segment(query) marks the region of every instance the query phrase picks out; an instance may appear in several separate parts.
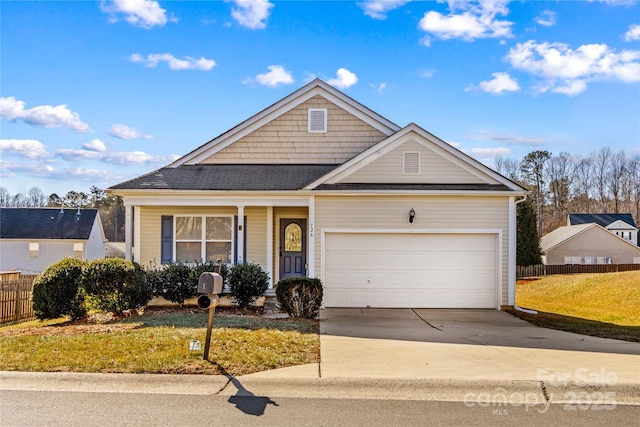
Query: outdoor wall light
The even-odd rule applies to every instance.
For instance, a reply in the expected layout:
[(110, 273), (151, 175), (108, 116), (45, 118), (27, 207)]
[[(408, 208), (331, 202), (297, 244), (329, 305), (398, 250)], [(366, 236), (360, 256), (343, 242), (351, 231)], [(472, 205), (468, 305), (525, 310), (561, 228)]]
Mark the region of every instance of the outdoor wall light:
[(411, 210), (409, 212), (409, 223), (413, 223), (414, 221), (415, 215), (415, 211), (412, 207)]

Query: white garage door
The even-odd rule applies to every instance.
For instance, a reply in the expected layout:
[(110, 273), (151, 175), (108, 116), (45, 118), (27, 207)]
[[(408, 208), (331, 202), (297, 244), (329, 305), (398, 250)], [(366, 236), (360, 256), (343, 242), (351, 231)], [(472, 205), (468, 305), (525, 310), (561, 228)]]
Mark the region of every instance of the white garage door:
[(470, 234), (464, 233), (448, 234), (366, 233), (326, 233), (324, 249), (324, 302), (326, 307), (444, 308), (498, 308), (498, 283), (497, 234)]

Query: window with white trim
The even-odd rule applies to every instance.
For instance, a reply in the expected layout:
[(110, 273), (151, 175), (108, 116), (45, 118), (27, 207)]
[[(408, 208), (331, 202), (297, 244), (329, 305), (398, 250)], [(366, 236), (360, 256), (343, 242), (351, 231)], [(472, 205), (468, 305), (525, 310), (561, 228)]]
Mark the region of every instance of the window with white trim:
[(83, 259), (84, 257), (84, 244), (82, 243), (74, 243), (73, 246), (73, 254), (74, 258), (79, 259)]
[(327, 109), (319, 109), (310, 108), (308, 111), (308, 133), (327, 133)]
[(175, 261), (191, 263), (222, 260), (223, 263), (231, 263), (233, 250), (233, 216), (175, 216)]
[(29, 258), (38, 258), (39, 256), (39, 243), (35, 242), (37, 243), (29, 243)]
[(403, 152), (403, 174), (408, 175), (416, 175), (420, 174), (420, 152)]

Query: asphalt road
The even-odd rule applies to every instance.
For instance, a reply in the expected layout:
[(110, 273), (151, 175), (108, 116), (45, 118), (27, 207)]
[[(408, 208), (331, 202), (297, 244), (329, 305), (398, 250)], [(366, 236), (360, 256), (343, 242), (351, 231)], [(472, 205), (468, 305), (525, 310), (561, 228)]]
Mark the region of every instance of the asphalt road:
[(591, 405), (570, 405), (554, 404), (547, 407), (540, 405), (529, 407), (514, 404), (482, 405), (458, 402), (361, 399), (281, 398), (254, 396), (237, 396), (131, 393), (59, 392), (0, 390), (0, 426), (250, 426), (254, 425), (271, 426), (418, 426), (532, 425), (594, 426), (607, 425), (634, 425), (640, 416), (640, 406), (615, 405), (609, 408), (598, 407)]

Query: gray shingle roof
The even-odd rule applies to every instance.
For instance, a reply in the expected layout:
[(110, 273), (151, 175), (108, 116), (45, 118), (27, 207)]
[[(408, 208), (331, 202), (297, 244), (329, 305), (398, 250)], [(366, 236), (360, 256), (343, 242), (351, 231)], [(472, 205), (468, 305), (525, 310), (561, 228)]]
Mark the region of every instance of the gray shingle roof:
[(61, 214), (61, 208), (0, 208), (0, 239), (65, 239), (84, 240), (88, 239), (97, 214), (97, 209), (79, 209), (81, 215), (77, 215), (78, 209), (63, 209)]
[(628, 224), (636, 227), (635, 223), (631, 214), (629, 212), (624, 214), (569, 214), (569, 225), (576, 225), (590, 223), (596, 223), (602, 227), (606, 227), (612, 223), (619, 220), (623, 221)]
[(166, 167), (123, 183), (110, 187), (111, 190), (124, 189), (157, 189), (182, 190), (262, 191), (297, 190), (319, 178), (340, 165), (314, 164), (309, 165), (297, 164), (207, 164), (205, 165), (185, 165), (173, 168)]

